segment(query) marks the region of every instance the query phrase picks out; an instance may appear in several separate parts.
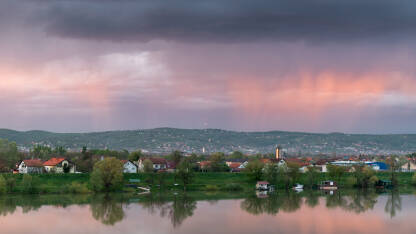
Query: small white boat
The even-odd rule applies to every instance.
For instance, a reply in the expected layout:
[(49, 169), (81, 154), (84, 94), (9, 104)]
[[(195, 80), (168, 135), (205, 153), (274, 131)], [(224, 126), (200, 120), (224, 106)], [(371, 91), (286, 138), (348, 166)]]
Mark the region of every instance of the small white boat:
[(292, 188), (297, 191), (303, 190), (303, 185), (299, 184), (294, 184), (296, 185)]

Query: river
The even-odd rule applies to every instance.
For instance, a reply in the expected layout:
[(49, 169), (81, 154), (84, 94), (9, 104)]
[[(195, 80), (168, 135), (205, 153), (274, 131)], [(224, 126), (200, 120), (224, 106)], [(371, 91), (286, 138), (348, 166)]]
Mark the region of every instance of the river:
[(341, 190), (332, 194), (326, 194), (319, 191), (305, 191), (300, 193), (280, 191), (274, 194), (250, 194), (211, 192), (212, 193), (192, 192), (185, 194), (176, 194), (172, 192), (165, 192), (161, 194), (137, 195), (116, 194), (108, 195), (49, 195), (27, 196), (0, 196), (0, 233), (58, 233), (62, 234), (77, 233), (142, 233), (151, 234), (174, 233), (192, 234), (199, 233), (321, 233), (416, 233), (416, 195), (411, 191), (401, 192), (388, 190), (382, 191)]

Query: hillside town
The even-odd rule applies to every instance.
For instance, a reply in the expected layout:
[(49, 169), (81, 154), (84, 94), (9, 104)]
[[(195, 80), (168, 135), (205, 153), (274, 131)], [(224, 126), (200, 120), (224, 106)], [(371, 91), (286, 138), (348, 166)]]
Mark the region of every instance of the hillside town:
[[(278, 146), (274, 155), (262, 155), (246, 156), (239, 152), (235, 152), (229, 155), (218, 153), (207, 156), (197, 156), (194, 154), (187, 155), (177, 151), (173, 153), (178, 158), (176, 159), (169, 156), (143, 155), (137, 158), (137, 160), (131, 159), (120, 159), (123, 165), (123, 173), (138, 173), (147, 171), (146, 167), (150, 165), (154, 172), (174, 172), (181, 157), (191, 159), (197, 167), (196, 170), (202, 172), (216, 172), (214, 171), (236, 173), (243, 172), (251, 161), (257, 160), (264, 165), (274, 164), (280, 166), (284, 166), (290, 163), (298, 166), (300, 172), (305, 173), (312, 167), (320, 172), (327, 173), (329, 165), (344, 167), (351, 171), (354, 170), (354, 165), (365, 165), (371, 168), (375, 171), (386, 171), (390, 168), (386, 162), (387, 156), (366, 156), (362, 155), (356, 156), (327, 157), (323, 158), (313, 157), (288, 157), (284, 156), (284, 151)], [(46, 160), (30, 158), (22, 160), (16, 163), (13, 173), (27, 174), (36, 173), (83, 173), (77, 169), (77, 164), (65, 157), (52, 157)], [(411, 172), (416, 171), (416, 159), (415, 154), (410, 154), (412, 155), (400, 157), (401, 163), (400, 171), (405, 172)], [(104, 160), (109, 155), (90, 155), (97, 161)]]

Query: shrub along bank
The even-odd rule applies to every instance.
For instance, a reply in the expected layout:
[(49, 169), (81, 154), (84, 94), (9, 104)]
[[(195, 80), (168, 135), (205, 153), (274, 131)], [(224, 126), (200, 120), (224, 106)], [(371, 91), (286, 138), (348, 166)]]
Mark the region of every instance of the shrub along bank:
[[(54, 194), (77, 193), (88, 193), (93, 192), (94, 188), (91, 182), (89, 173), (83, 174), (32, 174), (28, 175), (16, 174), (0, 174), (0, 195), (5, 193), (18, 194)], [(190, 191), (250, 191), (254, 190), (256, 181), (248, 174), (244, 173), (220, 173), (210, 172), (202, 173), (194, 173), (191, 183), (186, 188)], [(158, 190), (162, 189), (171, 190), (183, 190), (182, 181), (173, 173), (139, 173), (137, 174), (124, 174), (122, 184), (126, 185), (131, 184), (152, 188), (152, 190)], [(400, 186), (409, 186), (413, 184), (414, 180), (412, 180), (414, 173), (406, 172), (397, 173), (397, 178)], [(346, 173), (334, 181), (336, 181), (340, 187), (352, 187), (349, 181), (353, 177), (353, 173)], [(328, 173), (317, 173), (313, 181), (317, 184), (321, 181), (334, 179), (330, 177)], [(307, 174), (301, 173), (294, 183), (307, 184), (310, 179)], [(387, 172), (378, 172), (374, 175), (379, 179), (389, 180), (391, 174)], [(284, 189), (286, 185), (278, 180), (277, 189)], [(121, 186), (117, 191), (127, 190)], [(140, 182), (136, 183), (137, 178)]]

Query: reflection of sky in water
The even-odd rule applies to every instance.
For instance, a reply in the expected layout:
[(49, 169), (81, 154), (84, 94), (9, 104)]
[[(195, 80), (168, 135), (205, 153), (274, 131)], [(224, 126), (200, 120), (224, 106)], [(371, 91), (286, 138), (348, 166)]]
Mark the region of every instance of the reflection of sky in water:
[[(208, 201), (198, 201), (194, 210), (186, 215), (181, 212), (181, 205), (175, 207), (177, 213), (172, 213), (173, 202), (168, 202), (152, 209), (145, 205), (136, 203), (127, 205), (123, 204), (96, 205), (71, 205), (65, 208), (45, 205), (39, 208), (25, 213), (21, 207), (17, 208), (14, 213), (0, 216), (0, 233), (153, 233), (242, 233), (378, 233), (416, 233), (416, 195), (401, 195), (401, 209), (397, 207), (395, 216), (391, 218), (390, 213), (385, 210), (389, 199), (388, 195), (375, 196), (376, 203), (358, 213), (353, 211), (359, 210), (361, 205), (366, 207), (366, 200), (362, 200), (357, 207), (349, 208), (350, 203), (346, 203), (343, 207), (337, 206), (328, 209), (326, 198), (320, 197), (317, 205), (312, 208), (306, 204), (305, 198), (301, 198), (300, 208), (292, 210), (289, 203), (282, 203), (276, 214), (269, 214), (262, 212), (255, 214), (256, 206), (263, 204), (270, 205), (263, 199), (255, 199), (221, 200), (216, 202)], [(172, 215), (181, 220), (175, 229), (172, 224), (173, 220)], [(104, 225), (103, 220), (116, 220), (113, 225)], [(165, 208), (162, 218), (161, 214), (161, 206)], [(276, 202), (283, 202), (277, 198)], [(120, 212), (120, 207), (125, 212)]]

